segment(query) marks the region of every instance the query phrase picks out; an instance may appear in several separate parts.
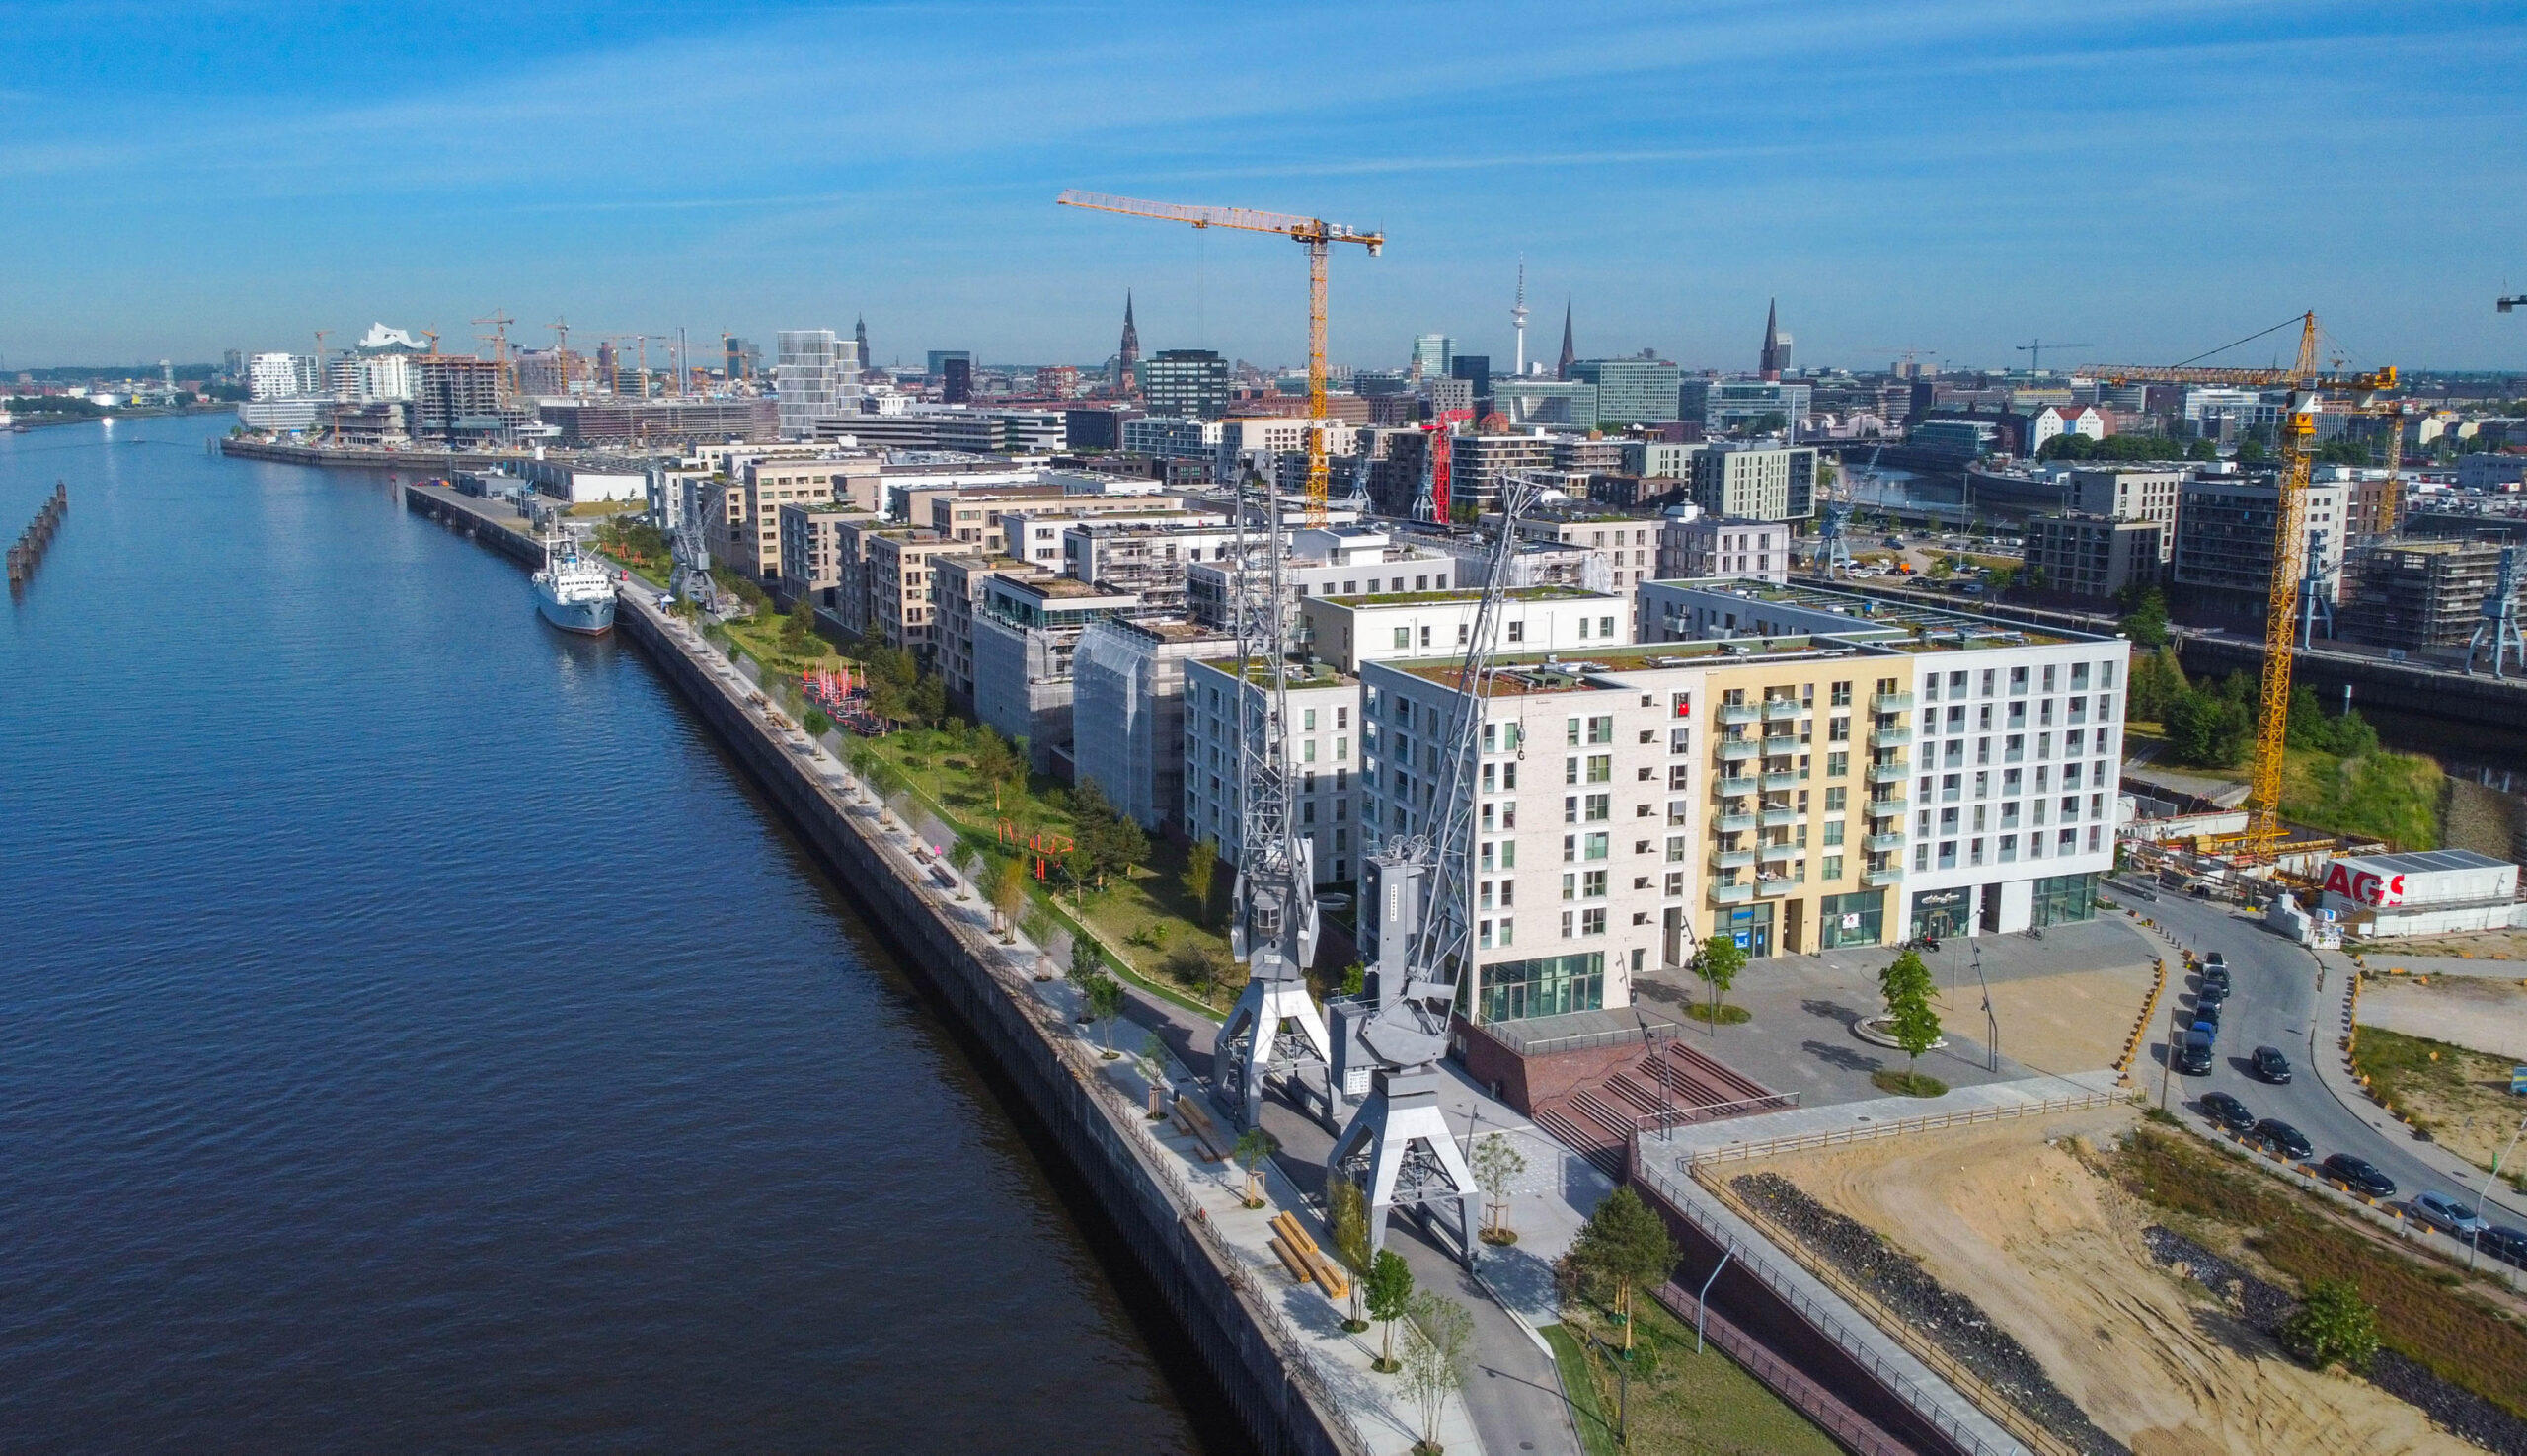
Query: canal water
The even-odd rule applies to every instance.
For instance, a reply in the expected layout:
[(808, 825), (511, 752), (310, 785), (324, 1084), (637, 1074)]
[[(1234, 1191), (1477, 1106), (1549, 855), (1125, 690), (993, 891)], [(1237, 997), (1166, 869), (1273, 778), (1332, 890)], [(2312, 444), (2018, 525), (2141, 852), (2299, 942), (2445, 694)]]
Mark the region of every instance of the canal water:
[(383, 475), (226, 461), (204, 451), (228, 418), (53, 427), (0, 438), (0, 534), (13, 536), (58, 478), (70, 486), (70, 518), (27, 592), (0, 607), (0, 1442), (8, 1450), (1167, 1451), (1235, 1449), (1209, 1395), (1182, 1366), (949, 1031), (627, 645), (565, 638), (537, 620), (520, 568), (401, 509)]

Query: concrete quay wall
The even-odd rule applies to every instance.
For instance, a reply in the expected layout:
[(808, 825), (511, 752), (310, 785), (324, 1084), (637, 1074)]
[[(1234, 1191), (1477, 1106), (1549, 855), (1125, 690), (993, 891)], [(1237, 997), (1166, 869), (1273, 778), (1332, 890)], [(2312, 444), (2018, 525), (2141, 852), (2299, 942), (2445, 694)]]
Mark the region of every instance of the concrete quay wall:
[(221, 455), (303, 465), (359, 468), (383, 468), (407, 471), (418, 477), (444, 475), (456, 471), (513, 467), (532, 462), (529, 454), (471, 451), (390, 450), (378, 448), (284, 443), (244, 438), (227, 438), (218, 442)]
[(656, 665), (901, 956), (903, 962), (953, 1011), (1014, 1089), (1025, 1113), (1053, 1143), (1105, 1212), (1259, 1448), (1275, 1456), (1353, 1456), (1363, 1449), (1324, 1394), (1294, 1372), (1306, 1369), (1304, 1354), (1280, 1346), (1269, 1313), (1198, 1217), (1178, 1201), (1165, 1176), (1137, 1145), (1146, 1133), (1099, 1091), (1096, 1065), (1064, 1054), (1076, 1042), (1039, 1023), (1060, 1016), (1028, 991), (1028, 977), (990, 941), (940, 912), (937, 887), (878, 823), (874, 806), (850, 804), (813, 767), (803, 738), (754, 702), (750, 686), (707, 661), (708, 646), (684, 638), (640, 592), (620, 592), (616, 626)]
[(518, 528), (515, 507), (463, 496), (448, 488), (409, 486), (403, 491), (407, 510), (473, 534), (478, 541), (538, 571), (546, 565), (545, 549), (537, 539)]

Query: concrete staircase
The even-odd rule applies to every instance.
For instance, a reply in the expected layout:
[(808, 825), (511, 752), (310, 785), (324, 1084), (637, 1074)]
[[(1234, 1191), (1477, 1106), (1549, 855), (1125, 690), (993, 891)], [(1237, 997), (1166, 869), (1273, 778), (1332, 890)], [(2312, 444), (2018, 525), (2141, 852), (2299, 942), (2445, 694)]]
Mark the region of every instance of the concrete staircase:
[(1777, 1110), (1789, 1100), (1676, 1040), (1667, 1040), (1591, 1086), (1582, 1086), (1539, 1104), (1532, 1114), (1537, 1126), (1579, 1153), (1611, 1178), (1625, 1177), (1630, 1138), (1645, 1116), (1670, 1123), (1706, 1121)]

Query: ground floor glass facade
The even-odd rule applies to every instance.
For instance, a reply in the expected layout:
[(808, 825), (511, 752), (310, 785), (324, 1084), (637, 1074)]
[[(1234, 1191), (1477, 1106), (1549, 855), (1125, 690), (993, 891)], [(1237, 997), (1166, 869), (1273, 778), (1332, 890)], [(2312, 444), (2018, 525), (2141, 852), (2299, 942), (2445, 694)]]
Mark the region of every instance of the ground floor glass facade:
[(1722, 911), (1716, 918), (1716, 931), (1730, 936), (1736, 945), (1753, 958), (1763, 958), (1774, 954), (1774, 927), (1775, 905), (1769, 901)]
[(2089, 920), (2094, 917), (2097, 888), (2101, 876), (2095, 872), (2040, 879), (2034, 881), (2030, 924), (2037, 928)]
[(1480, 1022), (1491, 1023), (1604, 1009), (1604, 952), (1593, 952), (1491, 964), (1481, 967)]
[(1819, 906), (1819, 949), (1826, 950), (1855, 946), (1875, 946), (1882, 941), (1884, 892), (1881, 888), (1822, 897)]

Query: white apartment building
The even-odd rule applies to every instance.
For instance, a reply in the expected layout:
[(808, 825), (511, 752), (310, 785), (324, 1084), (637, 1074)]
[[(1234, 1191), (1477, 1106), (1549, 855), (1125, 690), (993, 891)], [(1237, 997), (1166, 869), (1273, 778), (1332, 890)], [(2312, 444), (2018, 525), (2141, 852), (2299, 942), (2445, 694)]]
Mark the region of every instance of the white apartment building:
[[(1347, 883), (1357, 876), (1361, 855), (1358, 825), (1354, 822), (1360, 687), (1358, 678), (1319, 663), (1291, 677), (1285, 732), (1296, 791), (1295, 827), (1310, 840), (1316, 881), (1327, 885)], [(1184, 677), (1182, 825), (1189, 840), (1214, 840), (1223, 858), (1234, 864), (1243, 848), (1239, 786), (1241, 698), (1250, 713), (1265, 712), (1269, 699), (1268, 681), (1259, 685), (1260, 669), (1242, 681), (1235, 656), (1218, 656), (1186, 664)]]
[[(1317, 656), (1340, 671), (1357, 673), (1365, 662), (1463, 653), (1484, 594), (1475, 590), (1432, 590), (1379, 595), (1309, 597), (1299, 601), (1302, 630)], [(1505, 593), (1499, 649), (1507, 652), (1586, 653), (1633, 642), (1631, 603), (1619, 596), (1557, 586), (1511, 588)]]
[[(2112, 866), (2128, 642), (2027, 626), (1961, 612), (1899, 606), (1843, 592), (1722, 582), (1655, 582), (1642, 589), (1646, 644), (1807, 633), (1876, 658), (1865, 674), (1873, 685), (1871, 794), (1910, 795), (1910, 822), (1874, 825), (1870, 853), (1893, 853), (1899, 826), (1907, 836), (1900, 865), (1904, 899), (1899, 934), (2004, 932), (2088, 917), (2096, 880)], [(1909, 764), (1894, 752), (1911, 745)]]
[(1778, 583), (1787, 581), (1793, 529), (1785, 522), (1705, 516), (1669, 517), (1660, 522), (1656, 563), (1656, 579), (1745, 576)]
[(285, 352), (265, 352), (253, 355), (249, 362), (248, 377), (251, 400), (258, 401), (292, 399), (316, 395), (320, 392), (317, 386), (318, 362), (311, 356), (300, 356)]

